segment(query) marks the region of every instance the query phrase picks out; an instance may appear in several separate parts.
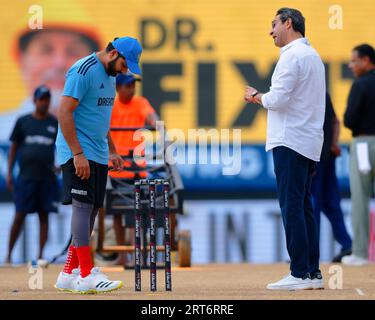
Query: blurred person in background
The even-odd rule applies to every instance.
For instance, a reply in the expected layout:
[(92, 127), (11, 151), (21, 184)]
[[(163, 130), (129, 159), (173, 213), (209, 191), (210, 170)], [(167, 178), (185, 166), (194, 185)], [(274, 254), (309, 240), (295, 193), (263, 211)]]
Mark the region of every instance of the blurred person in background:
[[(10, 265), (11, 259), (12, 251), (23, 227), (26, 215), (29, 213), (38, 213), (40, 225), (40, 243), (38, 259), (41, 260), (43, 256), (43, 250), (48, 238), (48, 213), (58, 211), (56, 206), (58, 194), (58, 189), (54, 163), (55, 146), (58, 124), (57, 119), (48, 112), (50, 103), (51, 95), (49, 88), (45, 86), (40, 86), (34, 91), (34, 96), (35, 112), (18, 118), (10, 138), (11, 142), (8, 161), (8, 168), (7, 185), (9, 190), (13, 191), (16, 210), (15, 217), (11, 228), (7, 260), (6, 262)], [(20, 170), (17, 180), (13, 183), (13, 167), (17, 158), (18, 159)]]
[(350, 149), (350, 185), (352, 205), (352, 218), (353, 238), (352, 255), (343, 258), (342, 262), (346, 265), (357, 266), (366, 265), (368, 261), (369, 225), (369, 202), (374, 191), (375, 181), (375, 51), (373, 47), (367, 44), (362, 44), (353, 49), (349, 67), (356, 78), (352, 85), (348, 99), (347, 106), (344, 117), (344, 125), (352, 131), (353, 138)]
[(9, 135), (17, 117), (32, 112), (34, 108), (32, 94), (38, 84), (42, 83), (49, 87), (51, 94), (50, 113), (56, 116), (64, 85), (66, 72), (75, 61), (95, 51), (99, 50), (99, 41), (95, 31), (88, 28), (82, 28), (68, 24), (53, 24), (47, 25), (42, 29), (31, 30), (29, 28), (20, 35), (14, 50), (14, 55), (20, 67), (22, 79), (25, 84), (29, 96), (24, 99), (20, 106), (10, 111), (0, 112), (0, 140), (6, 139)]
[(347, 231), (344, 221), (343, 213), (340, 205), (341, 199), (340, 194), (340, 190), (336, 174), (336, 158), (342, 153), (338, 143), (340, 131), (340, 123), (336, 116), (331, 99), (330, 95), (326, 92), (326, 104), (325, 117), (323, 129), (324, 133), (324, 139), (320, 161), (317, 164), (316, 172), (313, 177), (311, 191), (312, 191), (314, 206), (314, 212), (317, 223), (318, 239), (320, 236), (320, 213), (323, 212), (328, 219), (332, 227), (334, 237), (341, 247), (340, 253), (333, 258), (333, 262), (341, 262), (342, 257), (351, 254), (352, 241)]
[[(136, 82), (142, 81), (131, 74), (119, 74), (116, 78), (116, 87), (117, 95), (115, 99), (111, 119), (111, 127), (122, 127), (141, 128), (146, 126), (155, 127), (158, 117), (155, 111), (146, 98), (139, 96), (135, 96), (136, 86)], [(132, 156), (134, 148), (142, 142), (133, 140), (134, 131), (112, 131), (111, 136), (117, 151), (122, 156)], [(125, 229), (123, 225), (123, 214), (114, 214), (114, 228), (116, 239), (118, 245), (123, 245), (132, 241), (133, 237), (131, 232), (129, 232), (129, 240), (125, 240)], [(119, 172), (109, 172), (112, 186), (116, 188), (116, 179), (126, 179), (133, 180), (136, 178), (146, 178), (147, 172), (134, 173), (126, 170)], [(118, 257), (117, 263), (121, 265), (125, 265), (125, 254), (120, 253)], [(124, 168), (131, 166), (131, 161), (124, 161)], [(136, 163), (141, 166), (143, 164)]]

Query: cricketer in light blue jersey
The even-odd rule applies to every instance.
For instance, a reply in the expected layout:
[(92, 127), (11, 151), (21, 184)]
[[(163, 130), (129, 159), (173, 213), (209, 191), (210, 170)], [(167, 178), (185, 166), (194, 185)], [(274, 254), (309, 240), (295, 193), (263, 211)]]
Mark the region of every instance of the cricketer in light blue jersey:
[[(115, 77), (109, 76), (108, 75), (103, 65), (94, 54), (77, 61), (68, 71), (66, 78), (63, 95), (72, 97), (78, 100), (79, 104), (73, 115), (78, 140), (87, 159), (102, 164), (108, 164), (108, 147), (107, 134), (109, 130), (111, 113), (114, 99), (116, 94), (115, 87)], [(57, 149), (57, 160), (59, 164), (63, 164), (73, 157), (73, 155), (59, 127), (56, 143)]]
[[(107, 70), (99, 59), (95, 52), (91, 55), (79, 60), (71, 67), (67, 73), (63, 96), (71, 97), (79, 101), (78, 107), (74, 110), (73, 115), (74, 122), (78, 140), (84, 154), (86, 158), (100, 164), (108, 164), (108, 146), (107, 135), (109, 130), (111, 113), (116, 92), (115, 89), (115, 77), (117, 73), (112, 70)], [(126, 57), (127, 66), (131, 72), (138, 74), (141, 73), (138, 63), (141, 52), (141, 48), (135, 39), (127, 37), (118, 38), (111, 43), (121, 56)], [(66, 163), (69, 159), (73, 158), (73, 153), (65, 139), (60, 126), (59, 127), (56, 143), (57, 151), (57, 160), (60, 165)]]
[[(72, 239), (63, 271), (59, 273), (54, 287), (64, 291), (84, 293), (96, 293), (116, 290), (122, 287), (122, 281), (103, 281), (106, 277), (99, 269), (94, 267), (89, 244), (98, 211), (104, 204), (109, 161), (114, 171), (120, 171), (123, 167), (123, 159), (117, 152), (109, 131), (111, 114), (115, 93), (115, 76), (129, 71), (136, 74), (140, 74), (139, 59), (142, 52), (141, 44), (134, 38), (128, 37), (116, 38), (108, 44), (106, 48), (76, 62), (68, 71), (63, 95), (59, 109), (59, 129), (56, 143), (57, 159), (61, 167), (63, 179), (62, 194), (62, 204), (72, 204), (71, 233)], [(79, 268), (79, 275), (72, 271)]]

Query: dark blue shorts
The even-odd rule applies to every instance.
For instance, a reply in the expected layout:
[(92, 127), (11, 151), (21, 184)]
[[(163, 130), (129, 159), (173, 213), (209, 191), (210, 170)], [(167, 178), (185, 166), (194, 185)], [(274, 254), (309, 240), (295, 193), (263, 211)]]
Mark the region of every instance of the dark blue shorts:
[(14, 199), (17, 212), (27, 213), (44, 212), (44, 213), (57, 212), (57, 206), (58, 202), (59, 190), (58, 186), (57, 179), (51, 180), (25, 180), (20, 177), (19, 176), (15, 184), (14, 193)]

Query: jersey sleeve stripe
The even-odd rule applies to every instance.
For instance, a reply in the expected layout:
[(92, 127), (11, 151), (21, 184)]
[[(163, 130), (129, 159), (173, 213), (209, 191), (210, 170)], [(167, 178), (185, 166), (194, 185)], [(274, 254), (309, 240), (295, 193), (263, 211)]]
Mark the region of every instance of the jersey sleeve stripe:
[(82, 63), (77, 72), (80, 73), (86, 65), (93, 61), (96, 61), (94, 57), (90, 57), (92, 58), (89, 58), (85, 61)]
[(92, 62), (85, 67), (81, 72), (82, 75), (86, 75), (86, 74), (90, 67), (96, 64), (97, 63), (96, 59), (94, 62)]

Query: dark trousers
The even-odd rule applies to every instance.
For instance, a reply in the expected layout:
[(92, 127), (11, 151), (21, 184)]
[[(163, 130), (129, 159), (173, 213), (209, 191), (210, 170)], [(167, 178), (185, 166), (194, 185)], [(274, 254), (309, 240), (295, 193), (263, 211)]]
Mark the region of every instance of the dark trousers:
[(314, 203), (314, 212), (317, 225), (318, 236), (319, 238), (320, 220), (320, 213), (323, 212), (330, 222), (335, 240), (341, 245), (342, 251), (350, 249), (352, 245), (352, 242), (345, 225), (342, 211), (340, 205), (341, 198), (335, 170), (335, 158), (322, 161), (317, 164), (317, 169), (312, 181), (312, 189), (311, 187)]
[(319, 242), (317, 236), (317, 228), (313, 209), (312, 198), (310, 190), (311, 188), (312, 176), (315, 170), (316, 163), (287, 147), (280, 146), (273, 149), (274, 168), (276, 176), (278, 196), (286, 237), (287, 250), (291, 259), (290, 268), (292, 276), (299, 278), (303, 277), (310, 273), (320, 272), (319, 267)]

